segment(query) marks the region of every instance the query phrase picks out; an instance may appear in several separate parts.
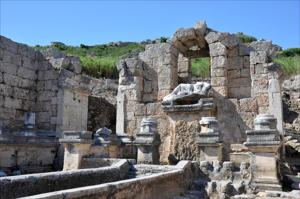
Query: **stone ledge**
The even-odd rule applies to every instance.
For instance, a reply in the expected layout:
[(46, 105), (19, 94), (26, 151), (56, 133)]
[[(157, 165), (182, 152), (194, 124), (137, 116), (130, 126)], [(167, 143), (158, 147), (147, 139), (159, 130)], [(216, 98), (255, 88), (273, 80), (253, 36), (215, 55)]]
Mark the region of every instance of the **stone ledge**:
[(221, 147), (223, 144), (219, 142), (217, 143), (202, 142), (200, 144), (198, 141), (197, 145), (198, 143), (198, 146), (208, 146), (217, 147)]
[(68, 143), (73, 144), (73, 143), (77, 144), (75, 143), (84, 144), (92, 144), (94, 141), (90, 139), (59, 139), (59, 142), (62, 143)]
[(59, 144), (58, 138), (54, 137), (38, 136), (31, 136), (13, 135), (9, 135), (3, 136), (4, 135), (0, 136), (0, 145), (16, 145), (20, 146), (21, 145), (40, 146), (58, 146)]
[(212, 132), (206, 133), (200, 132), (202, 133), (198, 133), (197, 138), (197, 144), (203, 144), (207, 146), (207, 144), (212, 144), (212, 146), (219, 145), (221, 144), (220, 133), (218, 132)]
[(280, 139), (278, 133), (275, 129), (269, 129), (264, 130), (247, 130), (246, 132), (247, 136), (247, 140), (246, 143), (253, 143), (271, 145), (278, 143), (280, 143), (279, 141)]
[(244, 145), (247, 146), (260, 146), (271, 147), (275, 146), (280, 145), (280, 141), (266, 141), (264, 142), (245, 142)]
[(196, 104), (182, 105), (162, 105), (162, 107), (163, 111), (168, 112), (193, 112), (207, 110), (212, 110), (214, 107), (214, 103), (213, 98), (203, 98), (198, 101), (200, 102)]
[(66, 140), (81, 139), (92, 139), (92, 135), (93, 133), (89, 131), (64, 131), (63, 134), (63, 139), (59, 139), (62, 140)]

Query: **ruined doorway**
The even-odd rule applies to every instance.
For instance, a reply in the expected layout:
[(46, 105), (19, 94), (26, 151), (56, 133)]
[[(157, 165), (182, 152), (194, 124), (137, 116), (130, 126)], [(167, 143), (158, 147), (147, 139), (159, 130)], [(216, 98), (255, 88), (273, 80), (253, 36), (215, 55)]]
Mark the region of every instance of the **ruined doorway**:
[(99, 128), (101, 128), (105, 127), (111, 129), (114, 133), (116, 129), (116, 105), (108, 101), (104, 98), (92, 96), (88, 96), (88, 113), (87, 130), (90, 131), (96, 132)]

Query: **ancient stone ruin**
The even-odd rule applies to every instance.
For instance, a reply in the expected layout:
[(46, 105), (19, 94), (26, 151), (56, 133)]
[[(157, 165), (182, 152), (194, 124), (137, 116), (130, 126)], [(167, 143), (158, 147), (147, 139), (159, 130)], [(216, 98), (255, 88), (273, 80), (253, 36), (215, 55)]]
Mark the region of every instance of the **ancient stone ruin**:
[[(218, 32), (207, 27), (206, 22), (198, 22), (194, 27), (177, 29), (171, 40), (165, 43), (149, 44), (138, 55), (123, 59), (118, 65), (119, 82), (116, 86), (112, 80), (95, 79), (82, 74), (78, 58), (64, 55), (53, 49), (39, 52), (25, 45), (16, 43), (1, 36), (0, 47), (0, 177), (0, 198), (32, 197), (37, 198), (211, 198), (300, 198), (300, 192), (292, 189), (299, 189), (300, 176), (295, 175), (296, 169), (286, 174), (281, 165), (289, 155), (287, 149), (286, 132), (283, 125), (282, 82), (281, 66), (271, 61), (280, 47), (269, 41), (258, 41), (247, 44), (241, 42), (234, 34)], [(211, 81), (191, 81), (191, 58), (210, 57), (211, 69)], [(108, 90), (117, 92), (115, 102), (102, 104), (100, 98), (110, 98), (104, 93)], [(116, 119), (106, 120), (114, 109), (116, 103)], [(106, 128), (116, 121), (116, 127)]]

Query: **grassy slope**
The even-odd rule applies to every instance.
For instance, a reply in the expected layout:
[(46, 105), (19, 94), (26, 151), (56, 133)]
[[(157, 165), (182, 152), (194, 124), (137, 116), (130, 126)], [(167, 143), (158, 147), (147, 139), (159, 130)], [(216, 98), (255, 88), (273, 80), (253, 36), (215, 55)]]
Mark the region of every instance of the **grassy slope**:
[[(118, 72), (116, 68), (116, 65), (120, 58), (125, 55), (139, 50), (143, 50), (144, 46), (138, 43), (132, 43), (123, 46), (103, 45), (88, 46), (82, 45), (80, 47), (68, 46), (58, 42), (51, 44), (51, 46), (57, 48), (62, 51), (68, 55), (73, 55), (79, 57), (83, 68), (83, 72), (91, 76), (99, 78), (99, 77), (114, 78), (118, 78)], [(300, 74), (300, 48), (294, 48), (292, 49), (288, 49), (281, 52), (278, 57), (274, 59), (274, 61), (281, 64), (283, 68), (284, 73), (288, 76), (296, 74)], [(192, 72), (193, 76), (200, 77), (210, 77), (210, 62), (209, 58), (197, 58), (192, 60)], [(44, 49), (50, 46), (36, 46), (35, 48), (40, 49)]]
[[(57, 48), (63, 52), (68, 55), (79, 56), (80, 60), (83, 67), (83, 72), (88, 75), (98, 78), (100, 77), (113, 78), (118, 78), (118, 73), (116, 65), (120, 58), (125, 55), (133, 52), (139, 50), (143, 50), (144, 46), (138, 43), (132, 43), (123, 46), (103, 45), (88, 46), (82, 45), (80, 47), (72, 46), (68, 46), (58, 42), (54, 42), (51, 46)], [(36, 46), (35, 49), (44, 49), (50, 47), (50, 46)]]

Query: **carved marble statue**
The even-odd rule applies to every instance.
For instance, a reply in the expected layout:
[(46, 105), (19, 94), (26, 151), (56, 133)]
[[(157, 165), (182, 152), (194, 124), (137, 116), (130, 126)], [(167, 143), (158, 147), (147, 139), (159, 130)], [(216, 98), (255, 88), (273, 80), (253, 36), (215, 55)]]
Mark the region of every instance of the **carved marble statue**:
[(183, 104), (193, 104), (198, 103), (199, 99), (204, 97), (208, 97), (208, 94), (211, 88), (210, 84), (206, 82), (198, 82), (194, 84), (180, 84), (168, 95), (163, 98), (163, 100), (162, 104), (164, 105)]

